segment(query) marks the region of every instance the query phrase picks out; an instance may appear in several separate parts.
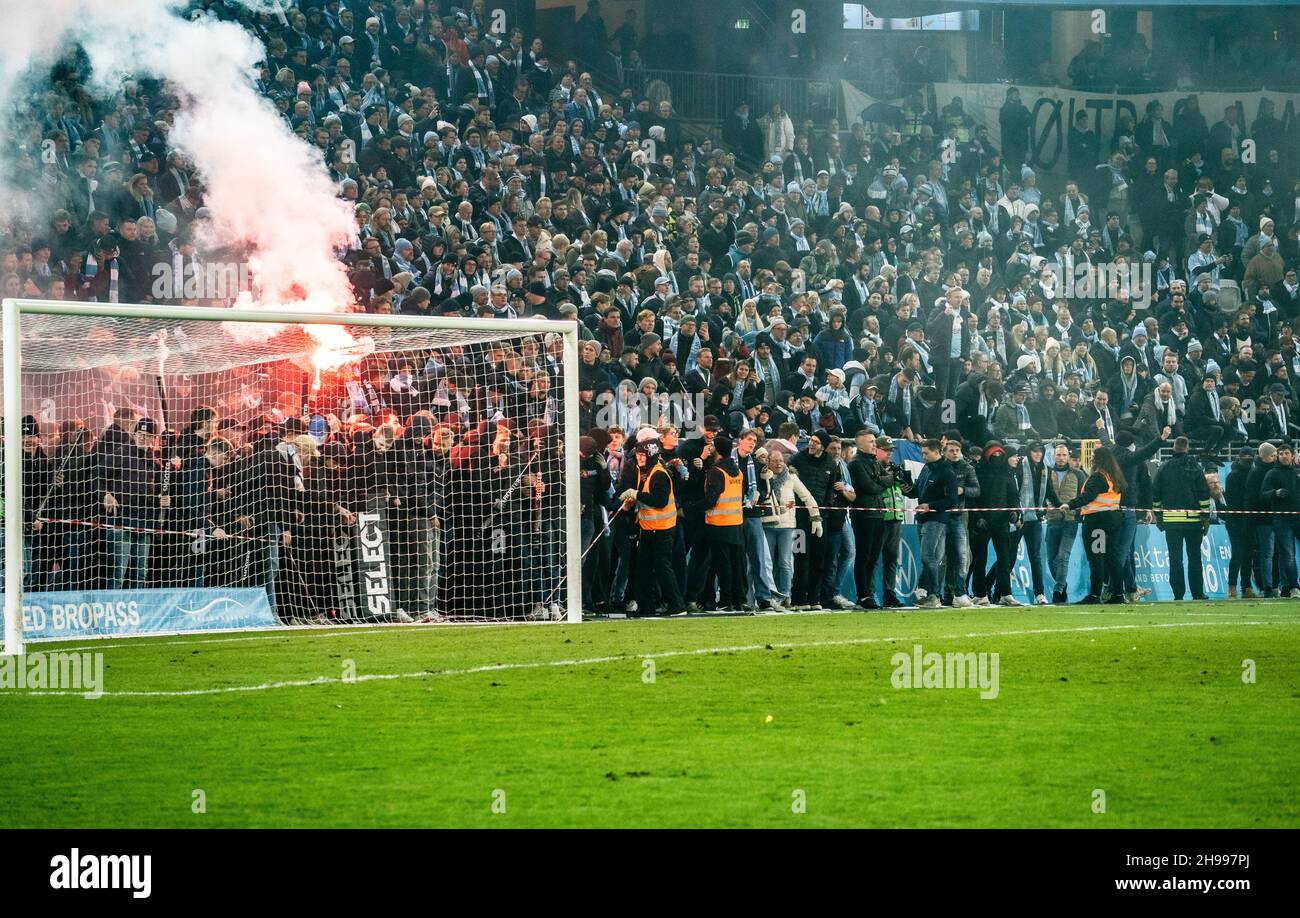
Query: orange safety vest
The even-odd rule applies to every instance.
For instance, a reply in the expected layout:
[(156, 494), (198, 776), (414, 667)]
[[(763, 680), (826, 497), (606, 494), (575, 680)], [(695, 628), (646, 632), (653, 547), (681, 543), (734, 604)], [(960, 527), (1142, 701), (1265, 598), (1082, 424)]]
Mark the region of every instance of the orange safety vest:
[(743, 523), (742, 500), (742, 477), (739, 473), (732, 475), (719, 469), (724, 478), (724, 488), (714, 507), (705, 512), (705, 524), (713, 526), (739, 526)]
[(1120, 510), (1120, 495), (1109, 476), (1101, 472), (1107, 484), (1107, 490), (1096, 497), (1081, 509), (1081, 513), (1085, 515), (1101, 512)]
[[(676, 524), (677, 511), (670, 478), (670, 491), (667, 504), (661, 508), (654, 508), (638, 503), (637, 512), (637, 518), (641, 529), (656, 531), (671, 530)], [(668, 472), (660, 465), (656, 464), (648, 473), (643, 476), (639, 473), (638, 490), (642, 490), (650, 485), (651, 480), (655, 474), (660, 473), (667, 476)]]

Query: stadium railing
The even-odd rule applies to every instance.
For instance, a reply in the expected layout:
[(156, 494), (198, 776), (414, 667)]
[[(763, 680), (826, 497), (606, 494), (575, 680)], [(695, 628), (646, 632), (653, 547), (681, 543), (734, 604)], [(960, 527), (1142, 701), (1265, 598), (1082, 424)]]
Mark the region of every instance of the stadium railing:
[(698, 72), (652, 69), (628, 72), (627, 81), (635, 91), (647, 93), (655, 100), (652, 83), (658, 82), (666, 85), (675, 111), (684, 119), (721, 121), (731, 114), (740, 102), (748, 102), (754, 118), (765, 114), (773, 103), (780, 103), (795, 124), (808, 117), (821, 124), (841, 115), (841, 95), (838, 80)]

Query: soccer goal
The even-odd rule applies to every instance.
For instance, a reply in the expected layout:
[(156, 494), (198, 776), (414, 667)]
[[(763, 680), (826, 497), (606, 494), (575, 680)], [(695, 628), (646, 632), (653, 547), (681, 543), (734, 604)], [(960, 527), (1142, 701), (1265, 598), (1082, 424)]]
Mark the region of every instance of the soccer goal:
[(8, 299), (3, 301), (5, 653), (18, 653), (27, 639), (195, 630), (283, 623), (580, 619), (577, 324), (562, 322), (69, 303)]

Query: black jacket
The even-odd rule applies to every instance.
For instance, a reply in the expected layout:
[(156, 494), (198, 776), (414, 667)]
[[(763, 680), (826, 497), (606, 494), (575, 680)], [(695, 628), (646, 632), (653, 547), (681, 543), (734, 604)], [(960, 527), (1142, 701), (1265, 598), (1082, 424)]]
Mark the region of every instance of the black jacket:
[(1124, 382), (1121, 373), (1116, 373), (1105, 386), (1109, 396), (1109, 406), (1114, 420), (1118, 421), (1126, 411), (1130, 411), (1135, 419), (1139, 413), (1146, 398), (1154, 388), (1149, 376), (1145, 378), (1139, 374), (1134, 377), (1134, 388), (1132, 402), (1126, 401), (1125, 396)]
[(610, 508), (610, 467), (604, 458), (603, 451), (596, 455), (583, 457), (578, 467), (578, 492), (582, 509), (582, 516), (593, 516), (599, 507)]
[(1271, 510), (1271, 500), (1265, 501), (1261, 494), (1266, 475), (1276, 467), (1276, 462), (1266, 463), (1257, 458), (1253, 460), (1245, 488), (1245, 509), (1260, 511)]
[(870, 517), (880, 517), (883, 513), (883, 493), (895, 484), (895, 475), (893, 471), (889, 471), (874, 457), (859, 453), (848, 465), (855, 495), (854, 510), (863, 511), (862, 515)]
[(1152, 483), (1154, 507), (1164, 512), (1167, 522), (1173, 516), (1170, 511), (1190, 511), (1207, 512), (1210, 506), (1210, 496), (1204, 470), (1197, 459), (1188, 453), (1175, 455), (1161, 465)]
[[(23, 508), (24, 522), (29, 525), (34, 521), (36, 513), (47, 494), (51, 492), (55, 477), (56, 464), (46, 456), (43, 450), (38, 448), (34, 454), (27, 452), (24, 448), (22, 466), (23, 490)], [(50, 513), (48, 505), (41, 513), (47, 517)]]
[[(930, 362), (932, 366), (951, 361), (950, 352), (953, 335), (952, 330), (953, 317), (948, 315), (941, 308), (930, 321), (925, 333), (930, 346)], [(971, 332), (965, 320), (970, 313), (964, 309), (960, 312), (961, 322), (961, 356), (970, 354)]]
[[(964, 457), (952, 464), (955, 477), (960, 492), (957, 503), (958, 507), (972, 507), (979, 506), (982, 493), (981, 481), (974, 465)], [(1018, 503), (1018, 498), (1014, 503)]]
[[(1248, 488), (1248, 482), (1253, 463), (1252, 460), (1238, 460), (1233, 462), (1224, 484), (1224, 490), (1228, 510), (1250, 510)], [(1227, 525), (1237, 527), (1249, 524), (1249, 515), (1229, 514), (1226, 518)]]
[(982, 444), (992, 439), (991, 419), (980, 414), (979, 407), (982, 387), (985, 380), (984, 376), (975, 374), (959, 385), (955, 393), (955, 404), (957, 415), (957, 424), (963, 436), (971, 442)]
[(929, 512), (917, 512), (916, 519), (918, 523), (937, 522), (947, 522), (949, 511), (958, 507), (957, 478), (953, 471), (952, 464), (943, 458), (933, 462), (927, 463), (912, 487), (904, 492), (916, 499), (918, 503), (928, 505)]
[(826, 451), (815, 458), (805, 449), (790, 458), (789, 463), (797, 472), (801, 481), (808, 490), (819, 507), (829, 507), (836, 494), (833, 486), (839, 479), (839, 467)]
[(214, 468), (211, 475), (211, 499), (209, 505), (208, 523), (215, 528), (221, 528), (231, 534), (245, 534), (238, 522), (241, 517), (251, 516), (256, 507), (260, 486), (254, 477), (256, 469), (250, 455), (236, 455), (219, 468)]
[(1284, 466), (1276, 462), (1273, 468), (1265, 475), (1262, 482), (1261, 499), (1274, 512), (1300, 512), (1300, 471), (1294, 466)]
[[(46, 515), (70, 520), (92, 520), (98, 512), (95, 459), (92, 454), (85, 451), (82, 445), (62, 445), (51, 461), (56, 472), (63, 463), (63, 484), (56, 488), (46, 510)], [(81, 435), (88, 440), (91, 435), (88, 430)], [(69, 457), (68, 452), (75, 448), (75, 453)]]
[[(295, 510), (302, 510), (302, 493), (296, 487), (296, 471), (293, 461), (276, 448), (274, 439), (268, 438), (254, 447), (254, 454), (248, 459), (246, 486), (254, 490), (247, 505), (258, 527), (288, 527), (292, 525)], [(351, 508), (355, 513), (366, 509), (363, 501), (357, 499)], [(353, 478), (354, 486), (363, 480), (360, 476)], [(360, 470), (354, 459), (354, 474)]]
[(975, 470), (979, 484), (977, 498), (970, 500), (972, 526), (979, 528), (982, 522), (989, 534), (1008, 531), (1020, 516), (1019, 512), (1002, 509), (986, 510), (981, 508), (1003, 508), (1020, 506), (1019, 485), (1005, 462), (997, 463), (982, 460)]
[(1213, 426), (1222, 426), (1222, 420), (1216, 422), (1209, 399), (1218, 399), (1218, 392), (1208, 393), (1198, 385), (1188, 395), (1186, 405), (1185, 428), (1190, 432)]
[(178, 439), (176, 446), (164, 458), (174, 457), (180, 461), (180, 468), (172, 472), (170, 486), (172, 505), (168, 518), (173, 527), (188, 530), (205, 528), (209, 512), (209, 464), (205, 456), (205, 442), (190, 430)]
[(1157, 438), (1133, 452), (1116, 449), (1115, 454), (1117, 462), (1126, 480), (1126, 486), (1121, 492), (1121, 506), (1127, 508), (1147, 508), (1152, 506), (1152, 483), (1147, 468), (1147, 463), (1159, 450), (1165, 442)]
[(1296, 415), (1296, 404), (1290, 400), (1284, 400), (1284, 407), (1286, 418), (1286, 430), (1281, 429), (1282, 425), (1277, 412), (1273, 410), (1271, 397), (1266, 397), (1260, 400), (1259, 423), (1260, 438), (1274, 439), (1272, 438), (1288, 439), (1292, 437), (1300, 424)]
[(95, 449), (98, 496), (101, 500), (105, 494), (111, 493), (119, 504), (119, 514), (126, 519), (139, 523), (153, 523), (158, 510), (158, 489), (160, 473), (160, 464), (158, 458), (136, 446), (129, 434), (113, 424), (105, 432)]
[[(675, 451), (678, 457), (688, 467), (689, 477), (678, 485), (679, 499), (683, 506), (678, 509), (696, 516), (694, 506), (703, 498), (704, 488), (707, 473), (717, 459), (716, 452), (707, 457), (701, 455), (710, 444), (701, 436), (679, 441)], [(694, 459), (702, 459), (702, 467), (697, 469), (694, 464)]]

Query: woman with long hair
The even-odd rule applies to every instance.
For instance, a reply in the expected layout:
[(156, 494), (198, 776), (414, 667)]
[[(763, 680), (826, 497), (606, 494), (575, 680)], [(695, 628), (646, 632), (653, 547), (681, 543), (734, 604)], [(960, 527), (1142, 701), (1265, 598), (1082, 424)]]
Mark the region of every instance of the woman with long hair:
[(1075, 371), (1080, 375), (1081, 382), (1085, 385), (1098, 378), (1098, 370), (1095, 360), (1091, 355), (1089, 345), (1086, 340), (1081, 340), (1075, 346), (1066, 363), (1066, 372)]
[(531, 210), (525, 210), (526, 196), (508, 191), (503, 199), (503, 214), (513, 223), (516, 216), (526, 220), (531, 214)]
[(1011, 327), (1010, 334), (1010, 344), (1007, 355), (1008, 364), (1017, 363), (1021, 356), (1026, 356), (1028, 352), (1025, 347), (1026, 335), (1024, 324), (1019, 323)]
[(1045, 380), (1059, 386), (1064, 385), (1064, 378), (1067, 371), (1067, 364), (1061, 355), (1062, 344), (1054, 339), (1049, 338), (1046, 342), (1043, 349), (1042, 374)]
[(654, 266), (659, 272), (659, 276), (670, 277), (673, 273), (673, 257), (671, 252), (666, 249), (657, 249), (652, 256), (652, 262)]
[(736, 410), (742, 407), (748, 401), (760, 397), (760, 389), (753, 375), (752, 365), (745, 360), (737, 360), (732, 370), (721, 383), (731, 394), (730, 410)]
[(434, 176), (438, 195), (446, 201), (453, 197), (453, 190), (454, 183), (451, 171), (447, 166), (440, 166), (435, 169)]
[(756, 335), (766, 327), (766, 323), (758, 311), (756, 299), (747, 299), (742, 305), (740, 313), (736, 318), (734, 324), (735, 330), (743, 336)]
[(127, 194), (123, 198), (125, 206), (121, 208), (119, 219), (137, 219), (141, 217), (154, 218), (156, 211), (153, 191), (149, 184), (148, 176), (144, 173), (136, 173), (125, 185)]
[(584, 225), (589, 226), (591, 222), (586, 210), (585, 202), (581, 190), (575, 186), (566, 193), (563, 200), (568, 205), (571, 222), (575, 219)]
[(1090, 569), (1090, 593), (1077, 604), (1097, 604), (1102, 602), (1103, 583), (1110, 583), (1112, 592), (1106, 602), (1123, 605), (1126, 601), (1121, 586), (1123, 578), (1123, 560), (1118, 549), (1118, 539), (1122, 515), (1120, 507), (1121, 493), (1127, 488), (1127, 482), (1111, 448), (1099, 447), (1093, 452), (1091, 472), (1078, 496), (1067, 504), (1072, 509), (1081, 511), (1084, 527), (1084, 546)]
[(362, 230), (362, 239), (374, 238), (378, 240), (382, 251), (385, 256), (390, 256), (393, 252), (396, 240), (391, 211), (385, 207), (380, 207), (375, 210), (369, 222)]

